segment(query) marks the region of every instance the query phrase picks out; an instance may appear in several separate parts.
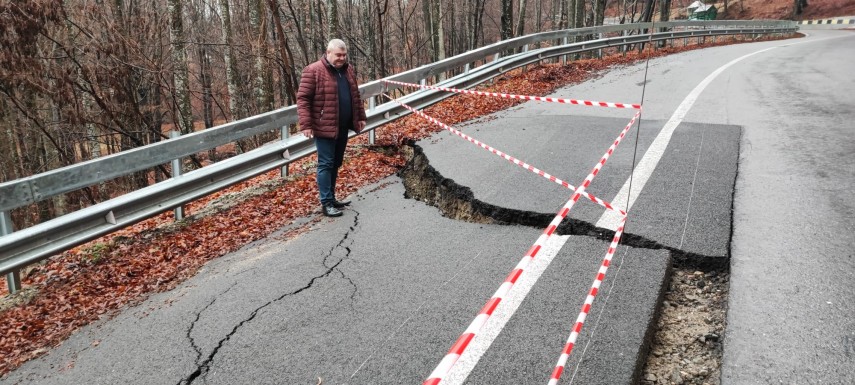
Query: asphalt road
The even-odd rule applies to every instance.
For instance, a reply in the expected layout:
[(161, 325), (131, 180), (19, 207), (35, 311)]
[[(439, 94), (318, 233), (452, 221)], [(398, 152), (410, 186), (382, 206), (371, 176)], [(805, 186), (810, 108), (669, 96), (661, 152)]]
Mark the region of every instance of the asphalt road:
[[(618, 250), (561, 383), (608, 384), (633, 383), (672, 257), (731, 259), (731, 283), (722, 384), (808, 383), (851, 384), (855, 374), (855, 265), (852, 236), (855, 210), (855, 141), (851, 138), (855, 109), (851, 63), (855, 55), (853, 32), (816, 31), (816, 37), (713, 48), (651, 60), (647, 75), (643, 117), (590, 187), (590, 193), (613, 201), (631, 171), (681, 109), (684, 113), (655, 168), (632, 206), (627, 230), (637, 241)], [(321, 220), (308, 232), (292, 240), (276, 235), (215, 261), (173, 292), (159, 294), (113, 318), (85, 328), (44, 356), (26, 364), (0, 381), (11, 383), (174, 384), (189, 383), (318, 384), (382, 384), (419, 383), (424, 380), (541, 233), (542, 227), (467, 223), (443, 217), (437, 209), (406, 197), (400, 179), (394, 177), (359, 192), (343, 218)], [(486, 327), (494, 335), (491, 345), (474, 340), (472, 349), (484, 354), (466, 358), (468, 370), (449, 382), (477, 384), (521, 384), (546, 382), (607, 248), (607, 241), (587, 235), (554, 235), (548, 249), (515, 288), (518, 305), (502, 304)], [(578, 186), (632, 115), (631, 111), (529, 103), (462, 126), (462, 130)], [(495, 206), (553, 215), (570, 196), (568, 191), (457, 138), (442, 134), (419, 143), (435, 169), (461, 186), (471, 187), (475, 198)], [(557, 91), (556, 96), (619, 102), (639, 102), (644, 81), (645, 63), (608, 72), (595, 80)], [(570, 215), (577, 223), (596, 224), (603, 211), (590, 202), (579, 202)], [(740, 57), (700, 93), (687, 110), (685, 100), (714, 71)]]

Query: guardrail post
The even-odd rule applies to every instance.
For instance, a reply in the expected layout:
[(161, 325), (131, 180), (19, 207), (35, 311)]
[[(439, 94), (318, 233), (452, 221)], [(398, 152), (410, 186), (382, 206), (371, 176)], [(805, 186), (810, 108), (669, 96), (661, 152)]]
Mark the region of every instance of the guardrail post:
[[(21, 290), (22, 286), (21, 283), (20, 272), (19, 270), (15, 270), (6, 274), (7, 285), (9, 293), (14, 294)], [(11, 211), (4, 211), (0, 213), (0, 236), (4, 236), (10, 234), (15, 230), (11, 218)]]
[[(172, 177), (175, 178), (182, 174), (182, 161), (180, 158), (172, 160)], [(177, 221), (184, 219), (184, 213), (183, 206), (179, 206), (174, 209), (174, 220)], [(170, 139), (179, 138), (181, 135), (179, 131), (174, 130), (170, 132)]]
[[(370, 130), (368, 134), (369, 138), (368, 140), (370, 145), (374, 145), (376, 140), (376, 131), (374, 130)], [(368, 99), (369, 105), (369, 112), (374, 111), (376, 107), (376, 97), (373, 96)]]
[[(286, 126), (280, 127), (280, 137), (282, 141), (288, 140), (286, 139), (290, 137), (290, 132), (289, 127)], [(289, 167), (290, 163), (287, 163), (281, 167), (280, 170), (280, 176), (283, 178), (287, 178), (289, 175)]]
[[(522, 53), (527, 53), (528, 51), (528, 44), (524, 44), (522, 48)], [(522, 68), (522, 72), (525, 73), (527, 70), (527, 65), (524, 65)]]
[[(566, 65), (567, 63), (567, 56), (566, 54), (561, 56), (561, 63), (562, 65)], [(562, 38), (562, 45), (567, 45), (569, 40), (567, 36), (566, 36)]]
[[(600, 59), (603, 57), (603, 51), (601, 47), (597, 52), (597, 58)], [(603, 39), (603, 33), (599, 33), (598, 35), (598, 39)]]

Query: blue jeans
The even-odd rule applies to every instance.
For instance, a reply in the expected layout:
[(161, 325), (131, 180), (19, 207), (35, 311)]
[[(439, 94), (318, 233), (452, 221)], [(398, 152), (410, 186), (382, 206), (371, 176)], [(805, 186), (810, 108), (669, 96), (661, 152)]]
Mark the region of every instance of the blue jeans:
[(340, 131), (337, 139), (330, 139), (314, 137), (317, 150), (318, 163), (317, 170), (317, 182), (320, 201), (322, 205), (332, 205), (335, 200), (335, 189), (338, 170), (341, 166), (343, 162), (344, 154), (348, 139), (348, 131)]

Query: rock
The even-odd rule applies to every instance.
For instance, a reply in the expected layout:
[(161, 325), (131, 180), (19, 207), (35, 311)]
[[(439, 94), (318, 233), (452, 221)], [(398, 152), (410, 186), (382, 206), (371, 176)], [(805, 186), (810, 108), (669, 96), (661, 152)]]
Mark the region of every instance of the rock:
[(714, 333), (710, 333), (706, 335), (705, 334), (706, 339), (712, 341), (718, 341), (720, 337), (718, 334)]
[(654, 383), (657, 381), (657, 377), (656, 375), (652, 373), (648, 373), (645, 377), (645, 380), (650, 382)]
[(705, 368), (702, 368), (698, 373), (699, 376), (704, 377), (708, 376), (709, 375), (709, 371)]
[(672, 373), (671, 378), (672, 383), (676, 384), (677, 385), (682, 385), (683, 383), (683, 379), (679, 370), (678, 369), (674, 369)]
[(706, 286), (706, 282), (702, 279), (698, 281), (697, 286), (700, 288), (704, 288)]
[(700, 271), (696, 271), (692, 274), (695, 276), (703, 276), (704, 274), (704, 273)]

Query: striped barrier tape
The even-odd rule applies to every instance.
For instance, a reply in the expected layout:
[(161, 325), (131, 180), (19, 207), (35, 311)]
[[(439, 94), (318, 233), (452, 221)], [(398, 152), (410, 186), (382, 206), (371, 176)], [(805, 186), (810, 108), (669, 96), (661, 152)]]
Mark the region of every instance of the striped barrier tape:
[(623, 217), (620, 222), (612, 241), (599, 269), (589, 292), (586, 298), (568, 339), (548, 382), (549, 385), (556, 385), (561, 377), (569, 357), (575, 345), (582, 328), (591, 308), (593, 302), (605, 277), (622, 235), (627, 218)]
[[(458, 338), (437, 366), (423, 383), (423, 385), (438, 385), (450, 371), (480, 330), (484, 326), (505, 297), (513, 287), (526, 268), (534, 259), (581, 196), (587, 196), (586, 189), (610, 157), (642, 112), (638, 111), (610, 147), (586, 178), (581, 186), (577, 188), (572, 196), (557, 214), (505, 280), (482, 308), (467, 328)], [(496, 150), (420, 112), (384, 94), (388, 98), (411, 111), (441, 126), (471, 142), (498, 154)], [(612, 246), (609, 252), (613, 255)], [(623, 217), (625, 222), (626, 215), (624, 212)], [(612, 240), (615, 246), (616, 241)], [(615, 238), (619, 241), (619, 237)]]
[(480, 330), (484, 326), (498, 306), (508, 293), (531, 262), (546, 243), (580, 197), (580, 187), (572, 196), (557, 214), (525, 255), (511, 272), (493, 295), (482, 308), (477, 316), (456, 341), (445, 356), (422, 385), (438, 385), (448, 373)]
[[(472, 143), (521, 167), (537, 174), (549, 180), (565, 187), (573, 191), (577, 191), (576, 187), (550, 174), (516, 158), (475, 139), (451, 127), (446, 124), (415, 109), (393, 98), (387, 94), (382, 94), (386, 97), (412, 112), (429, 121)], [(615, 207), (609, 202), (603, 200), (587, 192), (583, 192), (582, 195), (601, 206), (609, 210), (615, 211), (625, 216), (626, 212)], [(637, 120), (638, 113), (629, 124), (630, 126)]]
[(391, 80), (384, 80), (385, 83), (399, 85), (414, 88), (430, 89), (450, 92), (483, 96), (489, 96), (514, 99), (539, 101), (578, 105), (593, 106), (616, 108), (620, 108), (641, 109), (641, 105), (635, 104), (617, 103), (558, 98), (519, 95), (513, 94), (500, 93), (477, 91), (450, 88), (424, 85), (400, 82)]

